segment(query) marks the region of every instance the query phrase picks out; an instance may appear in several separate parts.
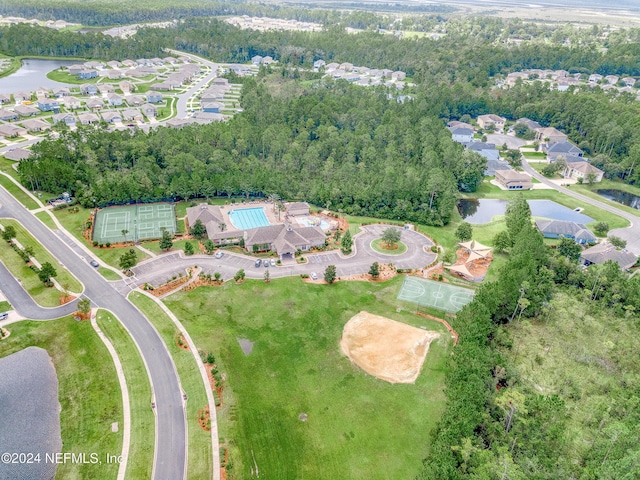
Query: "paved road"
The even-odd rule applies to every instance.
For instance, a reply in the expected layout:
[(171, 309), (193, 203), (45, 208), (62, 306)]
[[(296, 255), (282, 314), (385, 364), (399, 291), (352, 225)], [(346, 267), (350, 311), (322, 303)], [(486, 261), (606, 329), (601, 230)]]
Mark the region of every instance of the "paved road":
[(355, 237), (355, 253), (346, 257), (336, 251), (325, 252), (305, 255), (308, 261), (304, 264), (298, 264), (294, 261), (285, 262), (282, 266), (271, 267), (255, 266), (256, 258), (240, 254), (225, 252), (221, 259), (206, 255), (184, 256), (182, 252), (173, 252), (148, 259), (133, 269), (134, 276), (125, 280), (118, 281), (113, 284), (117, 290), (124, 294), (146, 283), (156, 286), (165, 283), (176, 275), (195, 265), (201, 267), (204, 274), (213, 274), (218, 271), (224, 280), (231, 279), (239, 269), (244, 269), (248, 278), (262, 279), (267, 267), (270, 271), (271, 279), (315, 272), (321, 279), (326, 266), (333, 264), (337, 266), (337, 276), (346, 276), (367, 273), (373, 262), (392, 263), (398, 268), (421, 268), (432, 263), (437, 256), (429, 250), (434, 243), (425, 236), (414, 231), (402, 230), (402, 240), (407, 246), (407, 251), (401, 255), (384, 255), (373, 250), (370, 246), (371, 242), (380, 237), (382, 232), (389, 225), (370, 225), (363, 228), (362, 232)]
[[(154, 480), (175, 480), (184, 478), (186, 465), (186, 420), (181, 388), (174, 364), (161, 338), (145, 317), (64, 242), (31, 214), (4, 189), (0, 187), (0, 217), (15, 218), (86, 286), (84, 294), (97, 306), (110, 309), (120, 320), (130, 333), (137, 344), (148, 367), (155, 397), (157, 423)], [(13, 278), (5, 269), (0, 269), (0, 286), (10, 302), (20, 313), (34, 319), (45, 319), (56, 318), (67, 313), (70, 306), (64, 306), (57, 309), (42, 309), (24, 297), (25, 293)]]
[(544, 184), (549, 186), (554, 189), (583, 202), (597, 207), (603, 210), (622, 217), (630, 221), (631, 225), (626, 228), (612, 229), (608, 235), (613, 235), (621, 238), (627, 241), (627, 249), (636, 255), (640, 256), (640, 217), (624, 211), (603, 202), (596, 200), (554, 183), (534, 170), (523, 157), (522, 164), (523, 170)]
[(168, 50), (173, 54), (187, 57), (200, 64), (211, 68), (210, 72), (183, 94), (178, 95), (177, 110), (176, 118), (186, 118), (188, 115), (187, 105), (188, 101), (198, 90), (204, 86), (214, 78), (217, 76), (218, 65), (201, 57), (174, 50)]

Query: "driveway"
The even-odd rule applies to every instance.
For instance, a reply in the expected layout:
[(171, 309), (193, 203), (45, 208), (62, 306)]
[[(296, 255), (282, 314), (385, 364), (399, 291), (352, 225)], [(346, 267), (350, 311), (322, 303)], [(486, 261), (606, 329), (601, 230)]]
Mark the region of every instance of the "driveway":
[(516, 149), (527, 144), (527, 142), (521, 139), (514, 136), (503, 134), (487, 134), (487, 143), (491, 143), (495, 144), (497, 148), (501, 148), (506, 142), (508, 149)]

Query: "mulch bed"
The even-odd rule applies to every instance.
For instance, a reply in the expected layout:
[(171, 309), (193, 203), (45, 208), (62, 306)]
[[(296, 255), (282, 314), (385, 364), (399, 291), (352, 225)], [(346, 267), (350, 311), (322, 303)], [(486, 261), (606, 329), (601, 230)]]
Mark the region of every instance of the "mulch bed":
[(206, 406), (204, 408), (199, 410), (198, 413), (198, 422), (201, 428), (206, 431), (210, 431), (211, 430), (210, 423), (210, 415), (209, 408), (210, 407)]

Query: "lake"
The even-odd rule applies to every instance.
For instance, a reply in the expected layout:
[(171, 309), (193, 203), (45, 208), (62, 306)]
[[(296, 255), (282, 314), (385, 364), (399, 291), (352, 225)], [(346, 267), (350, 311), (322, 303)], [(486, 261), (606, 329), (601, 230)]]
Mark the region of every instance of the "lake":
[(622, 204), (636, 209), (640, 209), (640, 197), (631, 193), (625, 192), (620, 190), (608, 189), (599, 189), (594, 192), (609, 200), (617, 202)]
[[(489, 223), (494, 216), (506, 214), (505, 213), (508, 200), (488, 199), (460, 199), (457, 206), (459, 212), (463, 219), (469, 223), (478, 225)], [(532, 216), (537, 217), (568, 221), (584, 224), (594, 221), (591, 217), (585, 215), (550, 200), (527, 200), (531, 210)]]
[(39, 87), (55, 87), (70, 86), (69, 84), (52, 81), (46, 77), (47, 73), (62, 66), (67, 66), (75, 64), (81, 64), (84, 62), (71, 60), (52, 60), (30, 59), (23, 59), (21, 68), (14, 73), (6, 77), (0, 78), (0, 93), (11, 94), (20, 91), (33, 91)]

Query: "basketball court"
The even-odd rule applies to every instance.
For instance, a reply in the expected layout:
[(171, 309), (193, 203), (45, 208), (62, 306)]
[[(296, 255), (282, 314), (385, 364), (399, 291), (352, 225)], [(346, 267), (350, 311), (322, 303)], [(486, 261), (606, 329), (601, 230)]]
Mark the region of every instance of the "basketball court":
[(111, 242), (134, 241), (161, 238), (163, 228), (173, 235), (176, 231), (175, 205), (164, 203), (157, 204), (147, 204), (127, 206), (110, 207), (99, 211), (96, 216), (93, 236), (93, 240), (102, 243)]
[(400, 300), (408, 301), (419, 305), (431, 307), (453, 313), (457, 312), (473, 300), (474, 292), (473, 290), (451, 285), (445, 283), (421, 279), (414, 277), (407, 276), (402, 285), (397, 298)]

